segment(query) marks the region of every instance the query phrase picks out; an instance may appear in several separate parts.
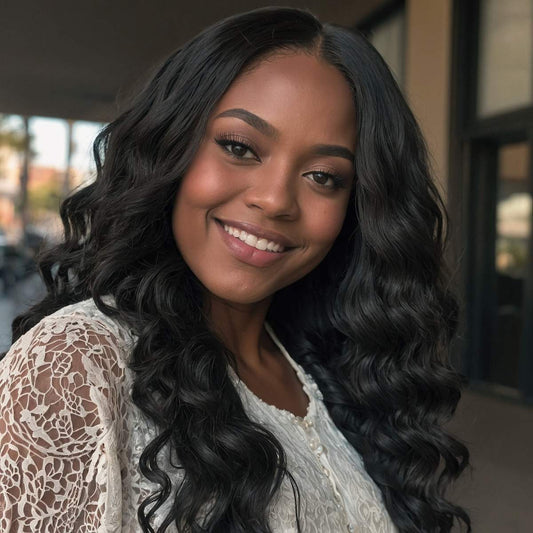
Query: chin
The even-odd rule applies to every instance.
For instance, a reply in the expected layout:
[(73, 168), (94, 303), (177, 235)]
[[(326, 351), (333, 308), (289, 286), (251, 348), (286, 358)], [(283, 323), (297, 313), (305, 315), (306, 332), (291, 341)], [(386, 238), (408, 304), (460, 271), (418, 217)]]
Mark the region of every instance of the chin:
[(256, 287), (249, 287), (242, 284), (237, 285), (223, 286), (224, 287), (213, 285), (205, 287), (208, 294), (217, 300), (227, 302), (228, 304), (243, 305), (247, 305), (258, 304), (269, 300), (276, 291), (260, 290)]
[(227, 291), (229, 292), (215, 293), (210, 292), (214, 297), (218, 299), (227, 302), (228, 304), (241, 305), (248, 305), (259, 304), (266, 301), (270, 300), (274, 293), (268, 295), (251, 292), (247, 292)]

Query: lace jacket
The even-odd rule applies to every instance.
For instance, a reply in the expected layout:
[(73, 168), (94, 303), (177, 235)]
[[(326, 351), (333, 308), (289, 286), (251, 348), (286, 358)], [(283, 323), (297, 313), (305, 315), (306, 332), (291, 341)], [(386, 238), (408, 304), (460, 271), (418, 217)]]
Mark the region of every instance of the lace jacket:
[[(133, 376), (126, 363), (135, 339), (121, 324), (98, 311), (92, 299), (66, 307), (45, 318), (15, 343), (0, 364), (0, 532), (104, 533), (141, 531), (137, 518), (138, 505), (155, 487), (140, 474), (138, 463), (141, 452), (156, 434), (155, 428), (131, 402), (130, 393)], [(270, 329), (271, 336), (295, 370), (309, 399), (308, 412), (303, 419), (266, 403), (254, 395), (233, 372), (232, 377), (249, 417), (267, 427), (278, 439), (286, 451), (288, 468), (298, 485), (301, 496), (301, 529), (306, 533), (358, 532), (363, 533), (387, 533), (397, 531), (384, 507), (381, 494), (365, 470), (361, 458), (332, 422), (316, 384), (289, 356)], [(271, 506), (269, 525), (274, 533), (296, 533), (294, 495), (289, 480), (285, 479)], [(174, 487), (179, 481), (179, 471), (166, 463)], [(159, 524), (168, 509), (168, 499), (157, 515), (155, 526)]]

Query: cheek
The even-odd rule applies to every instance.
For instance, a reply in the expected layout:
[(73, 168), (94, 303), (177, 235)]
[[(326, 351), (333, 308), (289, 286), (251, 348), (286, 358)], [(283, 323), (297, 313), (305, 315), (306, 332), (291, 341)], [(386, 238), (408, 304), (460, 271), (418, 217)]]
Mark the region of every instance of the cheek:
[(175, 200), (172, 218), (172, 227), (175, 240), (182, 254), (188, 257), (190, 249), (194, 250), (194, 243), (203, 232), (205, 225), (205, 212), (213, 202), (210, 197), (213, 193), (213, 174), (205, 164), (193, 163), (183, 178)]
[(346, 202), (341, 204), (336, 204), (318, 209), (314, 211), (309, 223), (310, 237), (312, 240), (322, 247), (330, 247), (337, 237), (342, 227), (344, 221), (346, 210)]
[(237, 194), (235, 180), (231, 179), (227, 166), (222, 163), (207, 150), (199, 151), (183, 178), (175, 200), (172, 218), (172, 229), (176, 243), (186, 261), (192, 260), (201, 248), (201, 244), (207, 233), (209, 213), (214, 209), (230, 201)]
[(225, 192), (223, 184), (227, 182), (224, 173), (224, 169), (208, 161), (193, 164), (186, 173), (182, 181), (177, 197), (177, 203), (186, 208), (204, 208), (215, 205), (223, 200)]

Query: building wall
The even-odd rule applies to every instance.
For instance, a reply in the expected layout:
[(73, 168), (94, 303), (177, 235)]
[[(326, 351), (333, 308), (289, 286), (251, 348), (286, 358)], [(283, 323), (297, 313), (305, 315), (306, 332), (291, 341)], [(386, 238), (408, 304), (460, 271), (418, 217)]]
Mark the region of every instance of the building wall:
[(446, 195), (446, 188), (448, 164), (448, 149), (450, 66), (452, 27), (452, 0), (407, 0), (406, 5), (406, 30), (407, 28), (405, 87), (406, 95), (423, 131), (430, 150), (432, 166), (442, 193)]
[[(450, 497), (470, 513), (474, 533), (524, 533), (531, 530), (533, 521), (533, 437), (533, 411), (531, 407), (466, 389), (450, 429), (454, 434), (466, 443), (470, 450), (472, 466), (452, 490)], [(452, 0), (406, 0), (406, 60), (405, 89), (407, 97), (427, 140), (435, 175), (442, 192), (446, 196), (448, 176), (450, 102), (452, 33)]]

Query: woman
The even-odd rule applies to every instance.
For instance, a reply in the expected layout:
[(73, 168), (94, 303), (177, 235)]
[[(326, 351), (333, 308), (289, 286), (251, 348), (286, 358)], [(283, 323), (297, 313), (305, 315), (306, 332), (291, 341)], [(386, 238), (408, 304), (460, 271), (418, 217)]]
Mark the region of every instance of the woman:
[(271, 8), (232, 17), (207, 29), (170, 57), (132, 107), (102, 131), (95, 144), (98, 179), (67, 199), (61, 208), (66, 240), (43, 256), (39, 267), (49, 290), (45, 299), (14, 321), (14, 344), (3, 360), (0, 381), (1, 487), (0, 526), (3, 531), (118, 531), (307, 532), (450, 531), (455, 520), (470, 526), (466, 512), (445, 500), (445, 490), (469, 462), (466, 448), (441, 429), (459, 402), (459, 379), (446, 360), (446, 352), (457, 323), (457, 307), (443, 267), (445, 210), (430, 177), (424, 145), (417, 126), (386, 66), (369, 44), (357, 34), (320, 22), (304, 11)]

